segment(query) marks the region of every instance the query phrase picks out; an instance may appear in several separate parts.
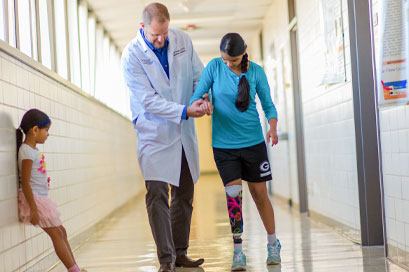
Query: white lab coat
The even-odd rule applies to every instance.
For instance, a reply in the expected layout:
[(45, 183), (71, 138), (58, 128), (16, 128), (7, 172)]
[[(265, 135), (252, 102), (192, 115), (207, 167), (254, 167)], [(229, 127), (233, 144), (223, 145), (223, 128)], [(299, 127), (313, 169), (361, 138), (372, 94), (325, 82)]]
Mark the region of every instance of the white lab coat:
[(203, 65), (193, 48), (191, 40), (186, 33), (175, 29), (169, 29), (168, 36), (169, 41), (168, 48), (169, 80), (159, 60), (152, 50), (148, 47), (139, 31), (134, 39), (125, 48), (122, 55), (122, 63), (125, 79), (130, 91), (130, 102), (134, 126), (138, 140), (138, 160), (145, 180), (154, 180), (163, 181), (179, 187), (181, 167), (182, 145), (184, 149), (186, 157), (194, 183), (199, 179), (199, 158), (196, 132), (193, 117), (186, 120), (181, 119), (183, 109), (188, 103), (199, 80), (203, 69)]

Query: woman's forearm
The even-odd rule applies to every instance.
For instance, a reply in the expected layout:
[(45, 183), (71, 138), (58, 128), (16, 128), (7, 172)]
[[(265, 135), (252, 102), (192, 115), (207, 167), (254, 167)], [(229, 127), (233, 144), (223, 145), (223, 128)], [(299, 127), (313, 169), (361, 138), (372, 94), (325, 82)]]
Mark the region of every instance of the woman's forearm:
[(277, 120), (276, 118), (272, 118), (270, 119), (269, 120), (270, 130), (275, 131), (277, 131)]

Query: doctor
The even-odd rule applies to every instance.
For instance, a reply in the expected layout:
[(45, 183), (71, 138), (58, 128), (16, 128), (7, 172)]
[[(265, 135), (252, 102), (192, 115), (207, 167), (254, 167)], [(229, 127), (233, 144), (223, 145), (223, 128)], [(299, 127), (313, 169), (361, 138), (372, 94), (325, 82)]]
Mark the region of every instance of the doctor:
[[(204, 100), (199, 100), (191, 106), (187, 106), (200, 77), (203, 66), (192, 46), (191, 40), (184, 32), (174, 29), (169, 29), (170, 16), (166, 7), (159, 3), (152, 3), (145, 7), (142, 16), (143, 21), (137, 35), (125, 48), (122, 55), (123, 73), (130, 92), (130, 99), (132, 118), (138, 141), (138, 160), (145, 180), (146, 192), (146, 206), (152, 232), (157, 248), (157, 253), (160, 264), (159, 272), (170, 271), (175, 271), (175, 266), (196, 267), (202, 264), (205, 260), (201, 259), (195, 261), (187, 257), (192, 210), (194, 186), (199, 177), (199, 164), (197, 140), (193, 117), (201, 117), (205, 113), (199, 108)], [(169, 183), (171, 188), (171, 206), (168, 205)]]

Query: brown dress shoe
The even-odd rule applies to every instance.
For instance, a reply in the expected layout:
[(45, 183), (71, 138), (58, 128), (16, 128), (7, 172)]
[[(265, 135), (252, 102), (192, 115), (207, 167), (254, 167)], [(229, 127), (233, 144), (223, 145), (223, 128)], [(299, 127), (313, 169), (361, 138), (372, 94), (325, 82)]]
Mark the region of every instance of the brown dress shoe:
[(195, 261), (190, 258), (186, 255), (180, 255), (176, 257), (175, 265), (178, 267), (197, 267), (203, 264), (205, 259), (201, 258)]
[(161, 264), (159, 269), (158, 272), (175, 272), (175, 265), (172, 263), (163, 263), (165, 264)]

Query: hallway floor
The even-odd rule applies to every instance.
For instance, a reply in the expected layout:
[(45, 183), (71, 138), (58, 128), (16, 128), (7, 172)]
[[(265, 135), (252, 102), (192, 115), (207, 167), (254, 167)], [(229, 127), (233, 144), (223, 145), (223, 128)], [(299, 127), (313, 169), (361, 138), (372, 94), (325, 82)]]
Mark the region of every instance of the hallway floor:
[[(256, 208), (248, 191), (245, 190), (243, 200), (244, 206), (244, 228), (243, 243), (244, 251), (247, 256), (248, 267), (247, 271), (290, 272), (328, 272), (337, 271), (356, 272), (360, 271), (367, 272), (399, 272), (404, 270), (384, 259), (383, 248), (362, 248), (338, 234), (334, 230), (297, 213), (281, 203), (274, 204), (276, 217), (277, 235), (282, 245), (282, 264), (278, 266), (265, 266), (266, 253), (266, 234)], [(151, 234), (144, 203), (143, 195), (128, 204), (111, 218), (80, 248), (75, 253), (78, 264), (89, 272), (112, 272), (139, 271), (152, 272), (157, 271), (159, 265), (157, 261), (155, 245)], [(203, 257), (206, 261), (201, 268), (189, 269), (177, 269), (178, 272), (195, 272), (204, 271), (208, 272), (225, 271), (230, 271), (233, 249), (232, 240), (227, 215), (224, 191), (219, 177), (215, 175), (204, 175), (199, 181), (195, 188), (195, 198), (190, 240), (189, 256), (193, 258)], [(57, 265), (51, 272), (65, 271), (61, 265)]]

